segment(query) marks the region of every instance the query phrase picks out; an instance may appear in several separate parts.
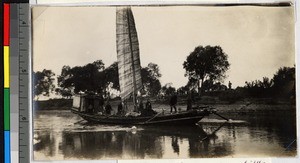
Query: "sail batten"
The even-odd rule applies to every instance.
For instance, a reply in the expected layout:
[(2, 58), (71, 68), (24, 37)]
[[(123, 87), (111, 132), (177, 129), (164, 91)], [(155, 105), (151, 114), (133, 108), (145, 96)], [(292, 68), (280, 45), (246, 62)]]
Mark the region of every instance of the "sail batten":
[(116, 22), (117, 54), (118, 64), (119, 80), (121, 92), (120, 96), (123, 100), (128, 98), (133, 95), (133, 96), (142, 88), (141, 73), (140, 59), (139, 52), (139, 44), (133, 15), (131, 9), (128, 7), (118, 7), (116, 13)]

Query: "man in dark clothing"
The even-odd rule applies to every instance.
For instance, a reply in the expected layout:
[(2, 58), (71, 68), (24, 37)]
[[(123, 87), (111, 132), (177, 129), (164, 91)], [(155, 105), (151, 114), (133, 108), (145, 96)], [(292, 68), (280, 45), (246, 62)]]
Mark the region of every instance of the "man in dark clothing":
[(174, 107), (174, 111), (176, 114), (177, 110), (176, 106), (177, 102), (177, 95), (175, 92), (174, 96), (173, 94), (170, 100), (170, 104), (171, 110), (170, 112), (172, 113)]
[(107, 105), (105, 107), (105, 111), (107, 115), (111, 115), (112, 108), (109, 102), (107, 102)]
[(149, 100), (149, 98), (146, 103), (146, 109), (148, 110), (152, 110), (152, 106)]
[(140, 99), (139, 102), (138, 111), (141, 113), (144, 109), (144, 105), (142, 99)]
[(149, 100), (149, 98), (146, 103), (146, 109), (144, 109), (141, 113), (142, 116), (152, 116), (158, 113), (152, 109), (152, 106)]
[(118, 108), (117, 115), (121, 115), (123, 111), (123, 105), (121, 101), (118, 106)]

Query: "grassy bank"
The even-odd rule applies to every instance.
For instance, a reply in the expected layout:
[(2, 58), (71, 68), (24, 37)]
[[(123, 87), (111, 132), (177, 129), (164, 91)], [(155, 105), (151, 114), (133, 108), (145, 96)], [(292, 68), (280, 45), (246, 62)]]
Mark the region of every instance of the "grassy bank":
[[(210, 106), (216, 108), (220, 113), (241, 114), (266, 114), (271, 113), (275, 111), (277, 112), (281, 111), (296, 112), (296, 106), (293, 101), (285, 99), (260, 98), (252, 98), (240, 100), (233, 103), (209, 96), (205, 96), (200, 99), (194, 99), (194, 106)], [(72, 99), (52, 99), (45, 101), (34, 101), (34, 110), (69, 110), (72, 106)], [(150, 98), (153, 108), (159, 112), (163, 110), (167, 112), (171, 109), (168, 104), (168, 99), (160, 99)], [(178, 96), (178, 104), (177, 109), (184, 111), (186, 108), (186, 98)], [(116, 109), (119, 102), (119, 100), (115, 99), (110, 102), (113, 108)], [(129, 102), (128, 105), (132, 105)]]
[(33, 102), (34, 110), (66, 110), (71, 108), (72, 106), (72, 99), (49, 99), (51, 100), (39, 101), (35, 101)]

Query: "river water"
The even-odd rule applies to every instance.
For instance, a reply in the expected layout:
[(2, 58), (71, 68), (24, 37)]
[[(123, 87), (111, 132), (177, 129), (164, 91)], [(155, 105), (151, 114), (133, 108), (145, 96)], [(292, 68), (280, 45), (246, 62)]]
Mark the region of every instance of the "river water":
[(223, 157), (294, 157), (296, 154), (296, 132), (295, 115), (284, 112), (276, 114), (259, 116), (247, 115), (226, 115), (232, 119), (229, 123), (226, 123), (215, 116), (203, 119), (198, 125), (192, 126), (169, 126), (165, 127), (159, 126), (122, 126), (92, 125), (87, 123), (79, 117), (66, 110), (62, 111), (37, 111), (34, 115), (34, 160), (70, 160), (119, 159), (142, 159), (175, 158), (200, 158)]

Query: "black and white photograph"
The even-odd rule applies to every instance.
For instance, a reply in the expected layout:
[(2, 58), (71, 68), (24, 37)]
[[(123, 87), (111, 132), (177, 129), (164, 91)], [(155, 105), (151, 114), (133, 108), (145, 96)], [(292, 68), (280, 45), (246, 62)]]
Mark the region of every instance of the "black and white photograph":
[(295, 22), (294, 5), (260, 5), (156, 5), (132, 6), (32, 6), (32, 98), (33, 160), (78, 160), (167, 159), (214, 158), (286, 157), (296, 157), (297, 153), (296, 131)]

